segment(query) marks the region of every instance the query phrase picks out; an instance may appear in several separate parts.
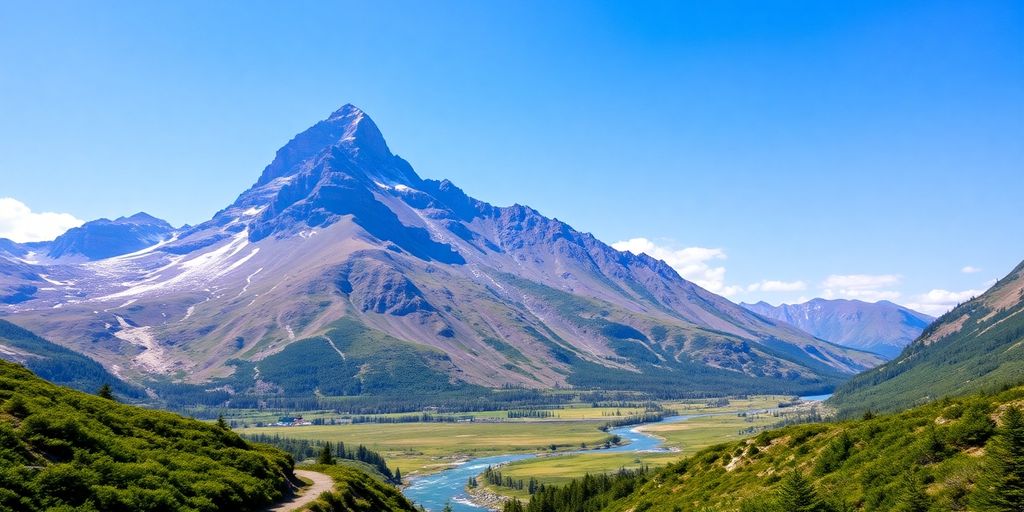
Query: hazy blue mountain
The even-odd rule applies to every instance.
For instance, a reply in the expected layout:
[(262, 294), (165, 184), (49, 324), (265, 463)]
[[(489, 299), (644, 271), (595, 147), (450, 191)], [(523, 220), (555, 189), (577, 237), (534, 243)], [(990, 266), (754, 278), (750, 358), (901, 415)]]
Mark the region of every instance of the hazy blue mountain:
[(746, 308), (768, 318), (789, 323), (812, 335), (839, 345), (877, 353), (888, 359), (895, 357), (933, 321), (933, 317), (887, 301), (871, 303), (855, 300), (836, 299), (832, 300), (817, 298), (801, 304), (784, 304), (773, 306), (763, 301), (755, 304), (741, 304)]
[(81, 226), (69, 230), (47, 245), (47, 254), (51, 259), (79, 255), (91, 260), (101, 259), (130, 253), (143, 249), (170, 238), (175, 229), (167, 222), (141, 212), (129, 217), (120, 217), (114, 220), (102, 219), (87, 222)]

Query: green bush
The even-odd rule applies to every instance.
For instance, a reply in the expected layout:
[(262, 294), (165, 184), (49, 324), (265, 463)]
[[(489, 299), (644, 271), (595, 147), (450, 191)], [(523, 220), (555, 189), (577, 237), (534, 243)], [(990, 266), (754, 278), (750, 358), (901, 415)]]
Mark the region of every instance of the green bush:
[(0, 510), (87, 510), (120, 511), (174, 510), (190, 511), (257, 510), (282, 497), (287, 488), (286, 475), (291, 472), (292, 458), (279, 450), (247, 442), (226, 429), (164, 412), (143, 409), (46, 383), (21, 366), (0, 361), (0, 410), (7, 412), (0, 419)]

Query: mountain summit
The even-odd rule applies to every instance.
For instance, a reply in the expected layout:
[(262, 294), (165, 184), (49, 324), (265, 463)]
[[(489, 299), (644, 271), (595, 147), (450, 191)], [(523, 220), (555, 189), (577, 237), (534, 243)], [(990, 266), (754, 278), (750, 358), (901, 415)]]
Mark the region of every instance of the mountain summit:
[[(371, 170), (375, 177), (394, 183), (409, 185), (411, 179), (418, 179), (407, 164), (398, 173), (392, 173), (391, 161), (396, 158), (391, 152), (377, 126), (363, 111), (351, 104), (346, 104), (328, 117), (295, 137), (277, 152), (274, 159), (264, 170), (256, 184), (256, 187), (264, 186), (278, 179), (293, 176), (301, 172), (303, 164), (309, 164), (311, 159), (328, 150), (343, 153), (352, 159), (368, 165), (364, 170)], [(375, 174), (384, 171), (380, 176)]]
[(592, 236), (525, 206), (498, 207), (470, 197), (448, 180), (421, 179), (406, 161), (392, 154), (376, 125), (362, 110), (348, 104), (286, 143), (251, 188), (211, 219), (146, 250), (82, 264), (29, 265), (41, 284), (34, 295), (0, 310), (48, 338), (94, 356), (118, 374), (135, 380), (187, 374), (191, 380), (229, 382), (234, 392), (288, 395), (435, 392), (469, 386), (575, 387), (644, 390), (683, 395), (735, 392), (797, 392), (827, 389), (847, 376), (881, 363), (879, 356), (823, 342), (789, 325), (761, 317), (682, 278), (663, 261), (616, 250)]

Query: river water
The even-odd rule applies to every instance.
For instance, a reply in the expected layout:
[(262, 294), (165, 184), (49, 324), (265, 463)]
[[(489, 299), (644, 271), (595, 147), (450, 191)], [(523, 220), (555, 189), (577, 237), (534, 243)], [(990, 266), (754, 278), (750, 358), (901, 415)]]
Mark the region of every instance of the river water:
[[(474, 459), (447, 470), (435, 474), (409, 479), (409, 485), (402, 490), (406, 497), (432, 512), (439, 512), (449, 502), (454, 512), (482, 512), (484, 509), (471, 503), (465, 489), (468, 479), (482, 473), (487, 467), (537, 457), (535, 453), (526, 454), (509, 454)], [(577, 453), (591, 452), (596, 453), (662, 451), (669, 451), (662, 444), (662, 440), (654, 436), (636, 430), (637, 426), (627, 426), (610, 430), (609, 434), (619, 435), (624, 443), (607, 449), (564, 452), (552, 456), (562, 456)], [(692, 415), (665, 417), (660, 423), (674, 423), (708, 415)], [(827, 399), (830, 395), (800, 397), (805, 400), (820, 401)], [(737, 414), (736, 412), (716, 414)]]

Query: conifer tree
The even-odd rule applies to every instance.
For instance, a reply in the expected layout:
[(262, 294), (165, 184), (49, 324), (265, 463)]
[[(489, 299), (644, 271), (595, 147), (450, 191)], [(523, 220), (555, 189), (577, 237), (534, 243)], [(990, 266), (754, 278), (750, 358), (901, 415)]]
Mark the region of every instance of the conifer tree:
[(108, 383), (104, 383), (98, 390), (97, 395), (103, 398), (110, 400), (116, 400), (113, 394), (112, 388)]
[(781, 488), (779, 492), (779, 502), (781, 509), (787, 512), (826, 512), (827, 508), (816, 492), (811, 482), (806, 479), (799, 471), (794, 471), (783, 480)]
[(930, 507), (930, 499), (925, 492), (924, 485), (920, 477), (911, 473), (907, 473), (903, 478), (901, 482), (901, 486), (897, 500), (896, 512), (927, 512)]
[(525, 509), (522, 503), (517, 499), (513, 499), (506, 502), (502, 512), (525, 512)]
[(1024, 511), (1024, 415), (1019, 408), (1011, 406), (1007, 409), (1002, 418), (1002, 424), (997, 430), (995, 435), (988, 445), (986, 465), (986, 470), (972, 497), (972, 504), (975, 510), (986, 512), (1007, 511)]
[(225, 419), (224, 418), (223, 414), (222, 414), (218, 416), (217, 422), (217, 426), (222, 429), (225, 430), (229, 430), (229, 426)]
[(335, 464), (335, 461), (330, 442), (327, 442), (320, 451), (317, 462), (320, 464), (331, 465)]

